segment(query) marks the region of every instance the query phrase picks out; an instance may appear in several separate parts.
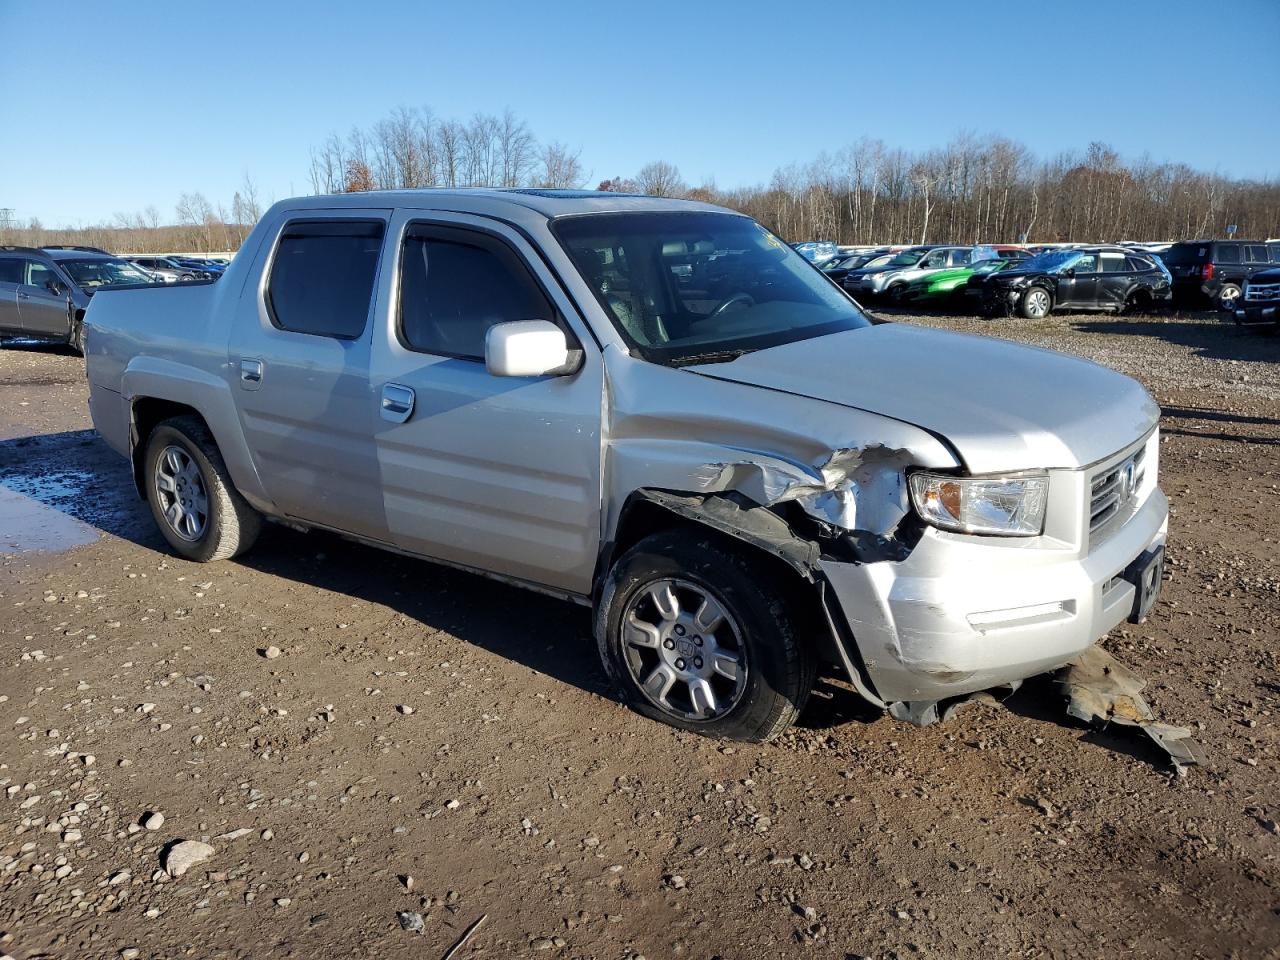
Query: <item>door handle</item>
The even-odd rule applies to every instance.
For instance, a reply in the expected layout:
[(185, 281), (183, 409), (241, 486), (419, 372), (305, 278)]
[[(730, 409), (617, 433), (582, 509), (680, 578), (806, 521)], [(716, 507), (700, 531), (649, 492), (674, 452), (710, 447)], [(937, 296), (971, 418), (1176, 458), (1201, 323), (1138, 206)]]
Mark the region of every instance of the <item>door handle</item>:
[(241, 358), (240, 363), (240, 379), (242, 388), (248, 390), (257, 390), (261, 384), (264, 372), (264, 364), (262, 360)]
[(17, 295), (17, 299), (22, 300), (30, 300), (30, 295), (26, 293), (19, 292)]
[(411, 388), (396, 383), (388, 383), (383, 386), (381, 400), (381, 415), (384, 420), (395, 423), (405, 423), (413, 413), (415, 394)]

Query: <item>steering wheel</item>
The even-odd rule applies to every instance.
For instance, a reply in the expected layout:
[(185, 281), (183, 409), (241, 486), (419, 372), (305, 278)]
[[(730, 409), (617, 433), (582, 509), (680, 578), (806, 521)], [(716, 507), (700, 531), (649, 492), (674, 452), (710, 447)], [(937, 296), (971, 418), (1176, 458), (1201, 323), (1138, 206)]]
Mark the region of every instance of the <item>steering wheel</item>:
[(716, 317), (727, 310), (735, 304), (739, 303), (749, 306), (753, 306), (757, 303), (752, 296), (745, 292), (738, 292), (721, 301), (707, 316), (708, 320)]

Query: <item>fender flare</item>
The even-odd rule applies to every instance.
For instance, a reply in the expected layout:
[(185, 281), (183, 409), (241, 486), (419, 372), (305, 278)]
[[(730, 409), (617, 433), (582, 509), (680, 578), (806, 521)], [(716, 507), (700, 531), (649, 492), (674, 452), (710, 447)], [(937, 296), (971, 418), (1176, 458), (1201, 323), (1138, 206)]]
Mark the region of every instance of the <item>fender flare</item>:
[(243, 433), (236, 404), (226, 380), (198, 367), (159, 357), (143, 355), (132, 358), (121, 375), (121, 395), (130, 407), (130, 454), (132, 458), (140, 441), (134, 412), (137, 401), (145, 399), (163, 400), (192, 408), (204, 419), (213, 436), (237, 490), (258, 510), (270, 513), (272, 505), (260, 478)]

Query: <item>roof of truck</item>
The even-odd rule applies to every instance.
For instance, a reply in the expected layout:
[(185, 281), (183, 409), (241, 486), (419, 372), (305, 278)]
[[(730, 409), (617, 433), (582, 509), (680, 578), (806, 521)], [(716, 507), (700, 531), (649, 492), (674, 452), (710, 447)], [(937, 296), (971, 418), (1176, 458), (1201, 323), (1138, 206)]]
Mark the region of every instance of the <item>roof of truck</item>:
[(695, 211), (735, 213), (724, 208), (698, 201), (599, 191), (520, 188), (472, 188), (462, 189), (428, 188), (360, 192), (302, 197), (281, 201), (280, 206), (289, 209), (317, 209), (389, 207), (402, 207), (492, 214), (498, 205), (522, 208), (549, 218), (585, 213), (632, 211)]

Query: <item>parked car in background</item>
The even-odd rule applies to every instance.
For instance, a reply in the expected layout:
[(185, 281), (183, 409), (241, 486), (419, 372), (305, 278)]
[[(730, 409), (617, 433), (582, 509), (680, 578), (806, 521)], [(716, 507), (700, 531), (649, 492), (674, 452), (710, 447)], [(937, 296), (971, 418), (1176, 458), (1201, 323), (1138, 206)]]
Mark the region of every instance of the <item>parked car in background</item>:
[(205, 258), (169, 256), (168, 259), (177, 263), (182, 266), (188, 266), (200, 271), (219, 276), (225, 269), (225, 264)]
[[(133, 463), (132, 476), (172, 550), (190, 561), (224, 560), (250, 548), (265, 516), (465, 568), (591, 607), (598, 655), (623, 700), (644, 715), (698, 733), (760, 742), (783, 732), (804, 707), (820, 664), (830, 662), (868, 702), (910, 718), (952, 697), (1041, 674), (1073, 660), (1119, 623), (1143, 618), (1160, 589), (1168, 509), (1157, 483), (1159, 407), (1135, 380), (1076, 357), (904, 324), (877, 324), (770, 231), (743, 215), (707, 204), (576, 191), (439, 189), (299, 198), (270, 208), (221, 282), (99, 294), (89, 309), (87, 373), (93, 422), (106, 443)], [(671, 267), (693, 259), (690, 285), (673, 284)]]
[(1237, 300), (1234, 311), (1235, 322), (1242, 326), (1267, 328), (1273, 331), (1280, 328), (1280, 267), (1256, 271), (1245, 281), (1241, 297)]
[(851, 294), (869, 299), (872, 295), (872, 290), (865, 282), (887, 271), (895, 269), (905, 269), (916, 265), (935, 247), (927, 245), (919, 245), (905, 248), (888, 255), (886, 259), (876, 258), (860, 268), (851, 270), (844, 278), (842, 285)]
[(1234, 310), (1245, 281), (1253, 274), (1280, 264), (1280, 242), (1237, 240), (1199, 240), (1174, 243), (1160, 256), (1173, 277), (1173, 292), (1175, 301), (1185, 304), (1208, 302), (1224, 310)]
[(816, 265), (820, 265), (837, 256), (839, 252), (837, 245), (831, 241), (808, 241), (792, 245), (794, 249), (803, 257)]
[(838, 283), (842, 281), (850, 272), (868, 266), (874, 261), (884, 257), (886, 263), (889, 258), (883, 253), (879, 251), (860, 253), (838, 256), (824, 263), (820, 268), (829, 278)]
[(0, 246), (0, 335), (25, 337), (68, 344), (78, 352), (83, 352), (82, 335), (84, 313), (96, 291), (105, 287), (135, 286), (149, 283), (151, 278), (126, 260), (89, 247), (62, 247), (34, 248), (15, 246)]
[(863, 297), (870, 298), (886, 297), (890, 302), (899, 302), (911, 282), (928, 274), (952, 268), (968, 265), (973, 254), (973, 247), (941, 246), (926, 249), (914, 248), (899, 254), (883, 268), (875, 271), (864, 271), (860, 284), (860, 291)]
[(1055, 309), (1082, 309), (1113, 312), (1144, 309), (1169, 300), (1171, 293), (1166, 275), (1150, 258), (1113, 249), (1095, 247), (1073, 250), (1056, 250), (1043, 253), (997, 272), (969, 277), (965, 293), (971, 290), (987, 314), (1014, 312), (1027, 319), (1040, 319)]
[(901, 302), (922, 303), (957, 304), (965, 299), (967, 281), (972, 276), (998, 272), (1015, 261), (1004, 259), (988, 259), (979, 260), (970, 266), (935, 271), (910, 281), (900, 297)]
[(171, 258), (155, 256), (138, 256), (128, 258), (131, 262), (143, 267), (167, 280), (186, 282), (202, 279), (210, 279), (214, 276), (211, 271), (193, 266), (185, 266)]

